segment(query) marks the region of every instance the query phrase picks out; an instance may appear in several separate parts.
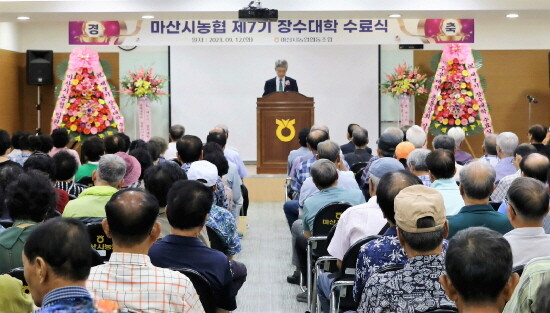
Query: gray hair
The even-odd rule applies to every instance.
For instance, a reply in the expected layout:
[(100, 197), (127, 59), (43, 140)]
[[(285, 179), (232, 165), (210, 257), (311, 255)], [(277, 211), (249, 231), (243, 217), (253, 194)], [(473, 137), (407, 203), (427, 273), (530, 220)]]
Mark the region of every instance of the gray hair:
[(124, 177), (126, 170), (126, 164), (123, 159), (119, 156), (113, 154), (109, 154), (101, 157), (98, 166), (98, 177), (102, 180), (110, 184), (111, 186), (116, 187)]
[(312, 166), (310, 171), (314, 184), (320, 189), (325, 189), (331, 186), (338, 178), (338, 172), (336, 167), (334, 163), (328, 160), (324, 159), (320, 159), (315, 162)]
[(316, 130), (321, 130), (327, 133), (328, 135), (329, 133), (329, 128), (325, 125), (316, 124), (314, 125), (310, 128), (310, 133)]
[(455, 142), (455, 140), (451, 137), (447, 135), (438, 135), (432, 140), (432, 145), (434, 149), (445, 149), (450, 151), (454, 153), (456, 147)]
[(416, 148), (422, 148), (426, 141), (427, 137), (426, 133), (424, 131), (421, 127), (417, 125), (412, 125), (406, 132), (406, 137), (407, 141), (412, 143), (415, 147)]
[(396, 127), (389, 127), (385, 129), (383, 133), (389, 133), (399, 138), (400, 141), (403, 141), (404, 135), (403, 131), (400, 129)]
[(519, 139), (517, 135), (511, 132), (502, 132), (504, 133), (500, 133), (497, 137), (496, 143), (497, 147), (500, 147), (500, 149), (504, 155), (509, 157), (514, 155), (514, 152), (519, 143)]
[(464, 140), (465, 138), (465, 133), (461, 127), (452, 127), (448, 132), (447, 134), (454, 139), (455, 143), (455, 147), (459, 147)]
[(185, 127), (181, 125), (177, 124), (176, 125), (172, 125), (169, 130), (169, 133), (172, 140), (178, 140), (182, 138), (185, 134)]
[(493, 134), (488, 134), (490, 135), (486, 135), (484, 139), (483, 146), (486, 152), (490, 155), (497, 155), (496, 144), (497, 135)]
[(461, 186), (466, 195), (471, 198), (480, 200), (488, 198), (492, 194), (496, 177), (496, 173), (492, 165), (486, 161), (478, 159), (464, 166), (459, 173)]
[(332, 162), (336, 162), (337, 159), (340, 154), (340, 148), (335, 142), (328, 140), (327, 140), (318, 144), (317, 151), (319, 159), (327, 159)]
[(227, 136), (229, 132), (228, 130), (228, 126), (224, 124), (217, 124), (214, 128), (214, 129), (218, 129), (222, 130), (225, 134)]
[(371, 179), (370, 183), (374, 189), (375, 190), (377, 190), (377, 188), (381, 179), (381, 178), (376, 176), (372, 174), (370, 174), (369, 177), (370, 181)]
[(357, 126), (353, 131), (352, 134), (352, 141), (356, 147), (362, 147), (368, 144), (368, 140), (369, 140), (368, 136), (368, 132), (365, 128)]
[(280, 59), (275, 62), (275, 68), (279, 68), (277, 67), (284, 68), (288, 68), (288, 62), (286, 60)]
[(409, 155), (407, 161), (407, 165), (410, 169), (411, 165), (413, 167), (415, 171), (428, 171), (428, 167), (426, 161), (427, 156), (431, 153), (431, 151), (427, 149), (414, 149)]

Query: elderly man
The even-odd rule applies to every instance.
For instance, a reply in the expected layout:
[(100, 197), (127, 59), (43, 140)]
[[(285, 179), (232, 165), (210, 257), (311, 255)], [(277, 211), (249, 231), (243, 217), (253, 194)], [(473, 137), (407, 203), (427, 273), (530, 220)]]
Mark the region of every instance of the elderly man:
[(489, 203), (489, 198), (494, 189), (494, 185), (496, 173), (492, 166), (483, 160), (478, 160), (465, 165), (460, 174), (461, 184), (459, 188), (465, 204), (458, 214), (448, 217), (450, 226), (449, 239), (460, 230), (476, 226), (483, 226), (494, 230), (502, 234), (506, 233), (513, 229), (507, 217), (495, 211)]
[(368, 190), (367, 186), (369, 178), (369, 170), (372, 163), (378, 159), (383, 158), (395, 158), (395, 152), (396, 146), (403, 140), (398, 137), (390, 133), (384, 132), (379, 138), (377, 142), (377, 155), (372, 157), (363, 171), (361, 178), (360, 187), (365, 190)]
[(122, 158), (116, 155), (103, 155), (99, 162), (98, 169), (92, 173), (92, 178), (94, 182), (94, 186), (84, 190), (77, 199), (71, 201), (67, 204), (63, 213), (63, 217), (72, 217), (77, 218), (86, 223), (95, 222), (101, 222), (106, 217), (105, 212), (105, 205), (109, 200), (123, 185), (123, 180), (126, 170), (126, 164)]
[(176, 147), (178, 140), (180, 140), (185, 134), (185, 127), (181, 125), (177, 124), (170, 126), (169, 133), (169, 137), (170, 141), (168, 144), (168, 148), (164, 153), (164, 158), (167, 160), (172, 160), (177, 158), (177, 147)]
[[(347, 143), (340, 146), (341, 150), (344, 155), (350, 153), (352, 153), (355, 149), (355, 145), (352, 141), (352, 136), (355, 129), (360, 127), (360, 125), (353, 123), (352, 123), (348, 125), (346, 135), (348, 141)], [(369, 148), (366, 149), (371, 153), (373, 151)]]
[[(159, 204), (155, 197), (142, 189), (131, 188), (116, 192), (106, 205), (106, 214), (107, 218), (102, 221), (103, 228), (108, 237), (113, 239), (113, 252), (107, 264), (92, 267), (86, 286), (97, 298), (115, 301), (122, 308), (133, 311), (184, 312), (204, 312), (197, 293), (190, 280), (184, 275), (178, 272), (153, 266), (147, 253), (149, 249), (158, 239), (160, 232), (160, 223), (156, 222), (159, 211)], [(132, 288), (126, 288), (130, 282)]]
[(406, 139), (407, 141), (412, 143), (415, 147), (416, 149), (421, 148), (426, 144), (427, 136), (423, 129), (420, 126), (416, 125), (412, 125), (406, 132)]
[[(451, 153), (455, 154), (456, 149), (455, 148), (455, 142), (453, 138), (447, 135), (438, 135), (433, 139), (432, 144), (434, 150), (437, 149), (445, 149), (451, 151)], [(461, 170), (463, 166), (459, 164), (458, 164), (455, 159), (455, 165), (456, 171), (454, 177), (454, 178), (456, 182), (460, 182), (460, 176), (459, 178), (460, 170)]]
[(225, 156), (227, 160), (235, 164), (237, 168), (238, 173), (241, 179), (245, 178), (248, 174), (246, 167), (239, 153), (236, 148), (230, 147), (227, 143), (227, 139), (228, 141), (229, 134), (227, 126), (223, 125), (217, 125), (214, 129), (209, 132), (209, 135), (217, 133), (222, 134), (225, 138), (225, 143), (221, 140), (216, 141), (222, 148)]
[(423, 149), (417, 148), (409, 154), (407, 161), (407, 166), (411, 173), (417, 176), (422, 182), (426, 186), (431, 187), (431, 180), (429, 170), (426, 161), (427, 156), (429, 155), (431, 151), (427, 149)]
[(403, 141), (405, 135), (403, 131), (403, 130), (400, 129), (396, 127), (389, 127), (384, 130), (383, 134), (391, 134), (399, 138), (399, 142)]
[(66, 313), (89, 312), (93, 313), (100, 312), (95, 306), (92, 296), (85, 287), (86, 281), (90, 272), (91, 263), (90, 254), (90, 241), (85, 226), (77, 220), (69, 218), (65, 219), (57, 218), (52, 219), (37, 227), (25, 244), (22, 257), (24, 268), (24, 275), (29, 287), (33, 299), (36, 306), (41, 307), (40, 313), (50, 313), (62, 312)]
[(457, 214), (464, 205), (464, 201), (460, 193), (460, 191), (453, 177), (456, 170), (454, 156), (453, 152), (446, 149), (437, 149), (427, 155), (426, 160), (426, 164), (433, 182), (432, 182), (431, 187), (437, 190), (442, 194), (444, 201), (447, 215), (449, 216)]
[(496, 177), (495, 183), (498, 184), (503, 177), (510, 175), (516, 172), (516, 168), (515, 168), (513, 163), (514, 159), (514, 152), (518, 144), (519, 140), (516, 134), (509, 132), (502, 132), (497, 137), (497, 154), (499, 158), (499, 162), (495, 165)]
[(299, 131), (298, 135), (298, 139), (300, 146), (299, 148), (291, 151), (290, 152), (288, 156), (288, 160), (287, 175), (290, 175), (290, 172), (295, 159), (311, 153), (307, 146), (307, 137), (310, 131), (310, 129), (308, 128), (304, 128)]
[(439, 283), (439, 276), (444, 273), (443, 242), (448, 233), (448, 225), (445, 215), (445, 209), (442, 196), (434, 189), (421, 185), (415, 185), (402, 189), (395, 199), (395, 218), (397, 225), (397, 235), (400, 243), (408, 257), (403, 269), (382, 273), (373, 274), (366, 283), (361, 298), (357, 312), (361, 313), (420, 312), (442, 308), (454, 308), (455, 304), (445, 294)]
[(515, 173), (508, 175), (502, 178), (497, 186), (491, 196), (491, 201), (496, 202), (500, 202), (504, 201), (505, 196), (508, 189), (512, 182), (517, 178), (521, 176), (520, 162), (523, 158), (528, 156), (529, 154), (537, 152), (536, 148), (532, 144), (524, 143), (517, 146), (514, 152), (514, 158), (513, 162), (514, 166), (517, 170)]
[(543, 220), (548, 213), (548, 208), (549, 198), (547, 186), (534, 178), (520, 177), (513, 182), (508, 191), (507, 196), (508, 217), (514, 229), (503, 236), (510, 244), (512, 248), (513, 260), (514, 266), (524, 265), (532, 259), (538, 257), (543, 257), (549, 255), (550, 247), (550, 235), (546, 234), (542, 226)]
[(450, 240), (446, 254), (445, 265), (446, 273), (440, 277), (440, 282), (449, 298), (455, 302), (459, 312), (502, 312), (506, 302), (510, 300), (511, 295), (519, 280), (518, 274), (512, 272), (512, 254), (510, 246), (500, 234), (492, 230), (481, 227), (474, 227), (461, 231)]
[(482, 146), (483, 154), (482, 159), (486, 161), (494, 167), (498, 163), (498, 159), (496, 147), (496, 143), (497, 135), (493, 134), (490, 134), (485, 136)]
[(351, 168), (355, 164), (361, 162), (368, 162), (373, 156), (368, 152), (367, 147), (369, 140), (368, 136), (368, 132), (365, 128), (357, 127), (353, 132), (352, 137), (352, 141), (355, 146), (355, 150), (350, 153), (344, 154), (345, 159)]
[(276, 77), (268, 80), (265, 83), (263, 97), (273, 92), (284, 92), (291, 91), (298, 92), (298, 86), (296, 80), (293, 79), (287, 76), (286, 75), (288, 68), (288, 64), (286, 60), (276, 60), (275, 65)]
[(454, 139), (455, 143), (455, 159), (457, 163), (462, 165), (466, 164), (472, 160), (473, 159), (472, 155), (468, 153), (461, 150), (460, 147), (462, 143), (465, 139), (465, 133), (461, 127), (453, 127), (448, 131), (448, 135)]

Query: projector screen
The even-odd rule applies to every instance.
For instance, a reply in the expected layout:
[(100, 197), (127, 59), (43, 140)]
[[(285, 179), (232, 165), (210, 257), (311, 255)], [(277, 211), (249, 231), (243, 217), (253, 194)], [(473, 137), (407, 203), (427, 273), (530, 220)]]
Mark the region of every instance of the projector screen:
[(357, 123), (368, 129), (371, 142), (369, 146), (374, 148), (379, 126), (378, 97), (378, 46), (275, 46), (185, 46), (171, 47), (170, 53), (171, 85), (171, 123), (184, 125), (188, 134), (196, 135), (205, 140), (208, 133), (216, 124), (226, 124), (229, 129), (228, 145), (236, 147), (245, 161), (257, 161), (256, 122), (256, 99), (262, 96), (265, 80), (275, 77), (274, 64), (277, 59), (287, 59), (289, 66), (287, 76), (296, 79), (300, 93), (315, 99), (315, 123), (327, 125), (330, 130), (331, 139), (340, 144), (347, 143), (346, 132), (348, 123)]

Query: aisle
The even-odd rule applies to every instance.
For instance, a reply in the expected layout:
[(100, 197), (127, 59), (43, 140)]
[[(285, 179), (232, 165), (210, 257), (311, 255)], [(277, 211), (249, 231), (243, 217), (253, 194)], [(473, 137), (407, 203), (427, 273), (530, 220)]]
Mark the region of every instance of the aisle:
[(302, 313), (306, 311), (306, 304), (297, 302), (295, 298), (300, 290), (297, 285), (291, 285), (286, 282), (286, 276), (292, 272), (293, 268), (290, 264), (290, 233), (282, 209), (282, 203), (276, 202), (268, 203), (251, 203), (248, 212), (248, 219), (249, 227), (245, 236), (242, 241), (242, 251), (236, 259), (246, 264), (248, 271), (248, 278), (238, 295), (238, 309), (234, 312), (251, 313)]

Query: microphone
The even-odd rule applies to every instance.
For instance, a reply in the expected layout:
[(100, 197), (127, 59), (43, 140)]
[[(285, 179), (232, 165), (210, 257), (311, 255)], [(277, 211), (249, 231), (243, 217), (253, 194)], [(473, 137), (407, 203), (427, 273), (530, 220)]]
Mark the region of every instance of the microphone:
[(529, 95), (527, 95), (527, 99), (530, 100), (528, 101), (536, 104), (538, 103), (538, 100), (535, 98)]

